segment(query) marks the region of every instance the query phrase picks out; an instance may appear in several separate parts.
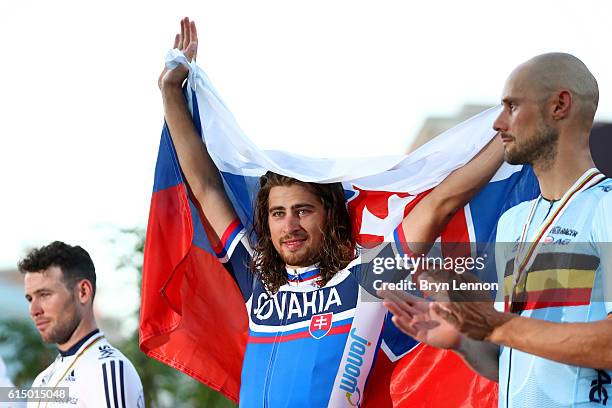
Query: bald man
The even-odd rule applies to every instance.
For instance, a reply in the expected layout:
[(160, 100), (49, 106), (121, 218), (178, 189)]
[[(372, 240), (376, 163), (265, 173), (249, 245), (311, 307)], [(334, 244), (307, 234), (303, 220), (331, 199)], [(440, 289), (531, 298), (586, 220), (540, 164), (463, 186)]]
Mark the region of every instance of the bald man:
[(596, 170), (591, 157), (588, 140), (598, 102), (598, 84), (586, 66), (576, 56), (560, 53), (551, 53), (538, 56), (520, 65), (511, 73), (504, 87), (502, 99), (503, 110), (493, 125), (503, 141), (505, 161), (514, 164), (531, 164), (538, 179), (541, 195), (534, 200), (517, 205), (503, 214), (497, 227), (496, 268), (506, 290), (498, 290), (498, 302), (469, 301), (467, 296), (455, 293), (462, 301), (444, 302), (425, 302), (405, 293), (385, 292), (385, 304), (395, 314), (394, 321), (404, 332), (432, 346), (454, 350), (475, 370), (488, 378), (499, 381), (499, 407), (517, 407), (606, 406), (611, 395), (612, 353), (612, 259), (609, 246), (612, 239), (612, 182)]

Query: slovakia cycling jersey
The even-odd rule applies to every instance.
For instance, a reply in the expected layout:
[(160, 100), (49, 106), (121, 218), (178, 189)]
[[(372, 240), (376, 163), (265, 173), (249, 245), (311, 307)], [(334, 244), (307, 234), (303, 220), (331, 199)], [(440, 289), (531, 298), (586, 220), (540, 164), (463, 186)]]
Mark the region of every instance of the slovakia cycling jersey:
[[(543, 239), (533, 262), (526, 275), (526, 283), (521, 289), (524, 301), (521, 316), (556, 322), (592, 322), (606, 319), (612, 308), (610, 287), (612, 279), (612, 263), (610, 243), (612, 235), (612, 180), (606, 179), (576, 195)], [(556, 362), (514, 349), (502, 347), (499, 366), (499, 407), (525, 408), (602, 406), (612, 404), (611, 371), (573, 366)], [(496, 261), (498, 274), (503, 275), (506, 296), (512, 292), (514, 263), (519, 239), (535, 201), (520, 203), (503, 214), (498, 225)], [(562, 203), (548, 201), (540, 197), (535, 202), (533, 217), (526, 236), (533, 237), (533, 233), (550, 212), (554, 213)]]
[(84, 408), (144, 408), (143, 388), (137, 372), (131, 363), (121, 352), (110, 345), (104, 336), (99, 330), (95, 330), (86, 336), (69, 350), (60, 353), (52, 364), (37, 376), (31, 387), (68, 388), (69, 399), (64, 402), (28, 402), (28, 408), (40, 407), (59, 408), (73, 407)]
[(287, 269), (288, 282), (272, 296), (247, 267), (253, 253), (241, 223), (236, 220), (222, 237), (223, 249), (218, 249), (217, 254), (238, 284), (244, 298), (249, 316), (249, 331), (241, 378), (240, 407), (342, 407), (359, 406), (366, 382), (380, 344), (382, 328), (386, 313), (384, 306), (360, 287), (367, 269), (358, 258), (336, 274), (321, 288), (318, 283), (320, 275), (316, 265), (295, 270)]

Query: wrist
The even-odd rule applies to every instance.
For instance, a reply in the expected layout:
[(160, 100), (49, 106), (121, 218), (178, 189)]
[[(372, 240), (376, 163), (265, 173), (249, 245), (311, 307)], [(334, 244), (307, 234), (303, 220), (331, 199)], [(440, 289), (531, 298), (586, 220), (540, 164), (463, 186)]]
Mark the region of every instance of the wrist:
[(464, 335), (461, 335), (458, 342), (456, 347), (452, 348), (452, 350), (459, 354), (464, 356), (468, 353), (470, 348), (473, 341), (468, 337)]
[(490, 326), (492, 330), (486, 338), (487, 341), (500, 345), (507, 342), (506, 336), (508, 327), (507, 323), (517, 317), (516, 315), (509, 313), (500, 312), (496, 312), (490, 320)]

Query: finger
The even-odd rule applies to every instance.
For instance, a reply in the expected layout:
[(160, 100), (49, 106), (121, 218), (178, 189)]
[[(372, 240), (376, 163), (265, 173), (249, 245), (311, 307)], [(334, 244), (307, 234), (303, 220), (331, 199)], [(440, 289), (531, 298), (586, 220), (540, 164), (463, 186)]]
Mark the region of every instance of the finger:
[(405, 333), (413, 337), (417, 337), (418, 331), (409, 324), (406, 320), (401, 318), (397, 316), (393, 316), (392, 321), (395, 325), (397, 327)]
[(440, 326), (440, 323), (436, 321), (430, 320), (426, 321), (418, 321), (411, 324), (411, 327), (418, 331), (422, 331), (425, 332)]
[(398, 303), (388, 301), (384, 301), (383, 304), (392, 314), (398, 316), (402, 316), (406, 315), (412, 319), (412, 315), (410, 314), (405, 310), (399, 307)]
[(191, 33), (190, 22), (188, 17), (185, 17), (185, 24), (184, 22), (185, 28), (184, 33), (185, 37), (184, 42), (184, 48), (188, 47), (189, 43), (190, 45), (191, 37)]
[(180, 48), (179, 47), (180, 41), (180, 34), (177, 33), (175, 36), (173, 48), (176, 49)]
[(195, 21), (191, 21), (190, 26), (190, 36), (192, 41), (198, 41), (197, 29), (196, 26)]
[(186, 47), (185, 40), (185, 19), (182, 19), (181, 22), (181, 28), (179, 46), (179, 50), (181, 50), (181, 51)]
[(433, 304), (432, 307), (433, 311), (442, 318), (457, 327), (458, 327), (459, 323), (455, 315), (448, 310), (442, 307), (441, 305), (437, 304)]
[(409, 314), (413, 316), (417, 316), (426, 312), (426, 310), (417, 309), (416, 307), (410, 305), (406, 305), (406, 307), (405, 309), (408, 313)]
[(400, 296), (400, 292), (392, 291), (386, 291), (384, 298), (389, 301), (393, 303), (405, 313), (408, 313), (408, 311), (405, 307), (409, 304), (401, 297)]
[(426, 313), (428, 312), (430, 302), (425, 299), (421, 298), (405, 292), (400, 291), (396, 291), (395, 295), (396, 294), (401, 301), (402, 307), (405, 310), (409, 313), (415, 315)]
[(197, 30), (196, 26), (195, 21), (191, 21), (190, 25), (191, 33), (191, 42), (196, 45), (194, 45), (193, 56), (191, 57), (195, 60), (197, 56), (197, 49), (198, 41)]

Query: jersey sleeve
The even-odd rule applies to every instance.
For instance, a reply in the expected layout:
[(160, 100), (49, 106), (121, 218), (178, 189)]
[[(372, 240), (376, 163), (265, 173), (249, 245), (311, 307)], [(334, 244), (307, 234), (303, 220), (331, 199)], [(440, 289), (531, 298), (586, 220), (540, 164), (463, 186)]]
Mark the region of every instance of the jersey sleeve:
[(244, 227), (237, 218), (235, 221), (230, 224), (222, 236), (218, 245), (213, 248), (217, 257), (224, 267), (230, 274), (237, 284), (243, 296), (245, 302), (249, 299), (252, 293), (254, 280), (254, 274), (250, 271), (249, 264), (252, 257), (252, 250), (249, 243), (248, 236)]
[(414, 255), (410, 249), (405, 235), (403, 227), (403, 223), (400, 223), (398, 227), (388, 236), (387, 240), (391, 243), (394, 250), (399, 256), (403, 258), (404, 256), (409, 257), (413, 257)]
[(129, 360), (116, 356), (109, 358), (105, 358), (95, 365), (96, 372), (92, 373), (88, 381), (90, 388), (89, 397), (87, 400), (87, 407), (124, 408), (133, 407), (144, 408), (144, 397), (143, 388), (139, 377), (135, 369)]
[(606, 192), (600, 202), (594, 214), (592, 228), (592, 238), (597, 249), (600, 259), (600, 269), (598, 279), (601, 286), (601, 291), (606, 311), (608, 314), (612, 313), (612, 217), (609, 215), (612, 214), (612, 192)]

